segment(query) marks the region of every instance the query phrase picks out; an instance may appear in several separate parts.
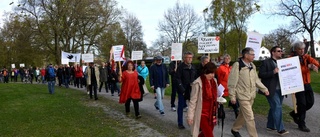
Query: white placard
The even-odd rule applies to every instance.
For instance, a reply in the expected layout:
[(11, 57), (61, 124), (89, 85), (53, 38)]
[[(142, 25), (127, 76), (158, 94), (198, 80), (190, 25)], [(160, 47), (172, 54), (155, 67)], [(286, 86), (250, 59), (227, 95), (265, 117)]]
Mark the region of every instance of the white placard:
[(125, 56), (124, 53), (124, 46), (122, 45), (115, 45), (117, 46), (113, 46), (110, 53), (113, 53), (114, 61), (124, 61)]
[(18, 66), (23, 67), (25, 67), (25, 65), (26, 64), (22, 63)]
[(246, 47), (251, 47), (254, 51), (255, 56), (254, 60), (259, 60), (259, 59), (261, 44), (263, 36), (263, 35), (256, 32), (248, 32), (247, 42), (246, 43)]
[(299, 57), (297, 56), (293, 57), (284, 59), (277, 60), (277, 65), (279, 69), (279, 78), (282, 95), (284, 95), (302, 91), (304, 91), (304, 86), (300, 64)]
[(131, 58), (131, 60), (142, 60), (143, 58), (143, 51), (132, 51)]
[(69, 64), (69, 59), (61, 59), (61, 64)]
[(93, 54), (82, 54), (82, 61), (86, 63), (94, 62), (94, 58)]
[(222, 97), (224, 93), (224, 91), (225, 89), (223, 85), (219, 84), (218, 89), (218, 97)]
[(171, 52), (171, 61), (183, 60), (182, 59), (182, 43), (172, 43)]
[(219, 53), (219, 43), (220, 37), (218, 36), (214, 37), (199, 37), (198, 40), (198, 53)]
[(15, 65), (16, 64), (11, 64), (11, 68), (16, 68)]

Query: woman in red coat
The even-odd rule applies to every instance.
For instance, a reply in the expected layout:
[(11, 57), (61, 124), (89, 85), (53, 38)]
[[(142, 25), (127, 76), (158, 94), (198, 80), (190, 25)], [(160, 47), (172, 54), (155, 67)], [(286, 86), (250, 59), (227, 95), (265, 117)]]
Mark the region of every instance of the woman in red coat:
[(75, 68), (75, 77), (76, 79), (75, 84), (77, 87), (78, 88), (79, 88), (79, 84), (82, 89), (82, 85), (81, 80), (83, 76), (83, 72), (82, 68), (78, 63)]
[(141, 118), (141, 116), (139, 112), (139, 102), (141, 98), (141, 94), (138, 83), (138, 74), (135, 70), (135, 67), (133, 62), (132, 61), (128, 61), (124, 67), (124, 72), (123, 70), (122, 75), (119, 79), (120, 82), (122, 82), (121, 92), (120, 94), (119, 103), (125, 103), (125, 109), (127, 114), (131, 113), (130, 112), (130, 107), (131, 99), (133, 102), (135, 113), (136, 118)]
[[(229, 96), (228, 91), (228, 86), (227, 88), (228, 83), (228, 79), (230, 72), (232, 68), (229, 63), (230, 63), (231, 59), (230, 55), (226, 54), (223, 57), (223, 62), (219, 67), (217, 70), (216, 74), (217, 76), (218, 81), (218, 85), (220, 84), (225, 88), (223, 96), (226, 97), (228, 97)], [(238, 111), (239, 106), (238, 102), (235, 104), (233, 104), (229, 102), (229, 106), (233, 106), (232, 107), (234, 110), (235, 115), (236, 119), (239, 113), (239, 109)]]

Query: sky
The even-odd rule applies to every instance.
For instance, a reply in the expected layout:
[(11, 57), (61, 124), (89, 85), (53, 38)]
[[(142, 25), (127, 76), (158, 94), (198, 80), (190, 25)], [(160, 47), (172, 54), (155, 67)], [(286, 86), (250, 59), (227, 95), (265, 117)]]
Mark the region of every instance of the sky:
[[(157, 30), (158, 22), (164, 19), (163, 18), (164, 12), (173, 7), (177, 1), (175, 0), (115, 0), (118, 2), (118, 6), (122, 7), (128, 11), (136, 16), (141, 22), (143, 30), (144, 36), (144, 40), (148, 46), (148, 47), (152, 46), (152, 42), (158, 38), (159, 33)], [(275, 7), (277, 0), (260, 0), (259, 4), (261, 8), (260, 12), (254, 14), (249, 20), (248, 29), (247, 31), (252, 31), (254, 30), (262, 34), (267, 34), (271, 31), (277, 28), (286, 24), (289, 24), (290, 20), (282, 17), (277, 17), (271, 16), (267, 14), (271, 9)], [(211, 0), (178, 0), (182, 4), (188, 4), (194, 8), (195, 12), (199, 14), (199, 16), (203, 17), (202, 10), (209, 6)], [(2, 21), (5, 17), (3, 16), (5, 11), (11, 11), (13, 6), (8, 4), (15, 1), (15, 5), (17, 0), (1, 0), (0, 5), (0, 16), (1, 18), (0, 23), (1, 27), (3, 25)], [(302, 37), (301, 33), (298, 37)], [(306, 34), (305, 37), (309, 37)]]

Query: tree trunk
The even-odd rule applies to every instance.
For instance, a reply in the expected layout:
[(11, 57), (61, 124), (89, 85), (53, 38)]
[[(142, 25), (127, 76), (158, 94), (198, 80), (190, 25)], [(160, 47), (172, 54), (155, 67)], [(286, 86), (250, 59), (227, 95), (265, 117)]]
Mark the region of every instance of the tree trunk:
[(311, 55), (314, 59), (315, 58), (315, 54), (314, 45), (314, 37), (312, 32), (309, 32), (310, 38), (310, 47)]

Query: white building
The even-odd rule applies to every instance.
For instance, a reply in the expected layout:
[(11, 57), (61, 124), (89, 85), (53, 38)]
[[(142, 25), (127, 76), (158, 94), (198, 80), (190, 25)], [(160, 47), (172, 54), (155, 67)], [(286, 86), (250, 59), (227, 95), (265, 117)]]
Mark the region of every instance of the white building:
[(315, 52), (315, 56), (316, 58), (320, 58), (320, 47), (319, 43), (315, 42), (314, 45)]
[[(260, 49), (259, 60), (263, 60), (269, 58), (271, 55), (268, 49), (262, 46)], [(320, 51), (320, 46), (319, 49)]]

